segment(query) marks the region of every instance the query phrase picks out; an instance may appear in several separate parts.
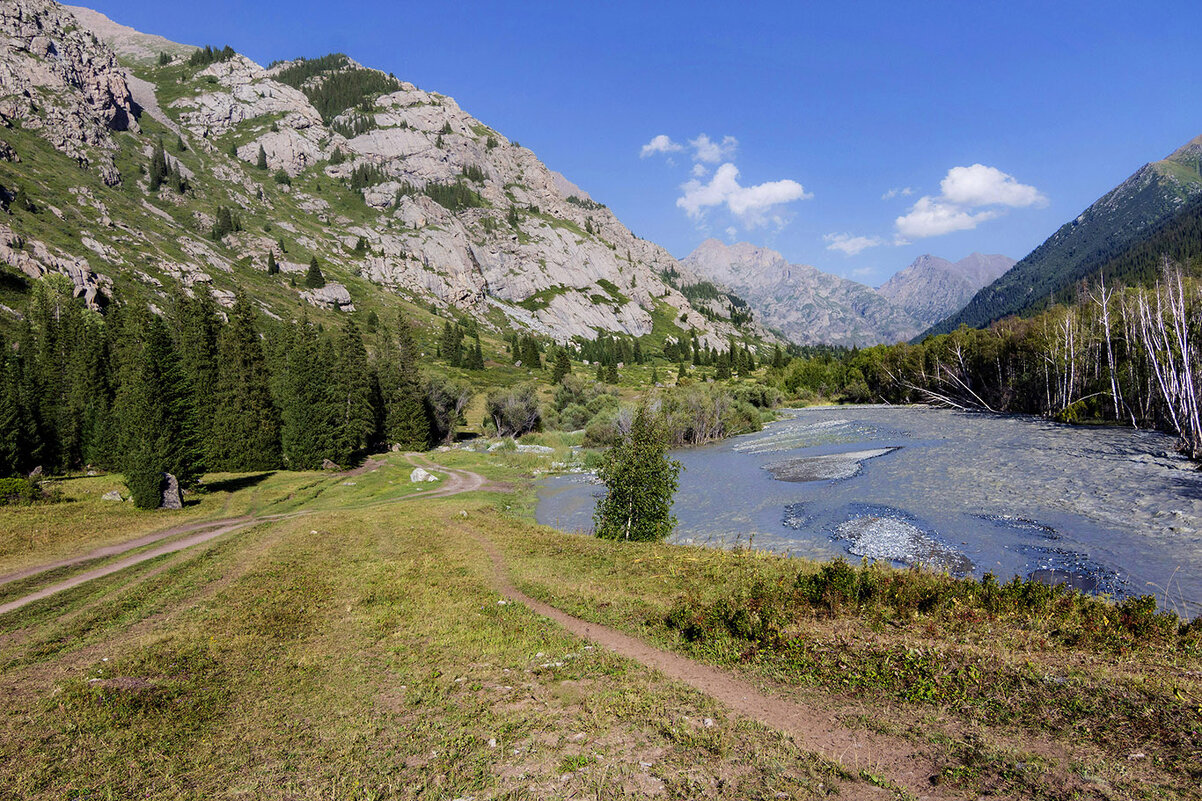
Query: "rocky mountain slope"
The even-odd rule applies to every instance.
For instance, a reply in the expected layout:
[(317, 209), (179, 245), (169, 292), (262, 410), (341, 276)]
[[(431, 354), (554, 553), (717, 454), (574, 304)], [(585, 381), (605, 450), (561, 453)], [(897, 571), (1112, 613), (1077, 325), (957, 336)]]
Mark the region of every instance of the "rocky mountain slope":
[(892, 277), (876, 291), (922, 323), (928, 326), (940, 321), (964, 307), (980, 289), (995, 280), (1015, 264), (1014, 260), (1005, 256), (974, 253), (954, 263), (928, 254), (918, 257), (915, 261)]
[(1138, 243), (1159, 225), (1181, 211), (1194, 199), (1202, 196), (1202, 136), (1198, 136), (1162, 160), (1144, 165), (1124, 182), (1095, 202), (997, 280), (983, 289), (961, 310), (931, 328), (927, 333), (946, 333), (965, 323), (974, 327), (986, 325), (1005, 316), (1039, 309), (1055, 298), (1063, 299), (1078, 282), (1096, 274), (1101, 267)]
[(791, 264), (778, 252), (746, 243), (727, 245), (716, 239), (707, 239), (680, 263), (706, 280), (728, 288), (746, 300), (761, 322), (800, 344), (831, 344), (858, 346), (905, 340), (921, 331), (923, 323), (868, 286), (820, 271), (809, 265)]
[[(0, 5), (0, 197), (11, 215), (0, 223), (0, 264), (31, 277), (50, 272), (66, 273), (96, 309), (115, 297), (145, 297), (153, 303), (177, 285), (207, 284), (227, 306), (238, 291), (250, 294), (269, 315), (295, 315), (298, 301), (331, 310), (385, 309), (399, 297), (450, 315), (466, 313), (499, 328), (515, 326), (561, 340), (610, 332), (639, 336), (695, 330), (711, 344), (742, 335), (718, 309), (701, 312), (662, 278), (684, 269), (662, 248), (634, 236), (611, 212), (544, 165), (531, 152), (474, 118), (449, 98), (364, 67), (341, 55), (261, 66), (230, 50), (202, 50), (131, 30), (87, 9), (70, 10), (47, 0), (18, 0)], [(314, 258), (328, 281), (324, 287), (296, 286)], [(0, 302), (20, 293), (19, 280), (0, 281)]]

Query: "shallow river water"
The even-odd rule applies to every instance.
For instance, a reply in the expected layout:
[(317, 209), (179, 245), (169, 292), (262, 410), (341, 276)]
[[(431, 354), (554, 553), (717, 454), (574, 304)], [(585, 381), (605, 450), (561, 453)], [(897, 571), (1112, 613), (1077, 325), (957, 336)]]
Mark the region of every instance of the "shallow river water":
[[(1192, 618), (1202, 612), (1202, 472), (1172, 452), (1172, 439), (1161, 434), (1126, 429), (1068, 427), (1036, 418), (993, 416), (914, 407), (825, 407), (784, 411), (784, 417), (761, 432), (674, 453), (684, 466), (674, 510), (680, 524), (673, 540), (726, 547), (739, 544), (816, 558), (867, 557), (901, 565), (922, 563), (960, 575), (992, 572), (1004, 581), (1016, 574), (1073, 584), (1085, 590), (1116, 595), (1155, 594), (1165, 607)], [(594, 504), (603, 488), (588, 474), (547, 478), (539, 490), (538, 521), (568, 531), (590, 531)]]

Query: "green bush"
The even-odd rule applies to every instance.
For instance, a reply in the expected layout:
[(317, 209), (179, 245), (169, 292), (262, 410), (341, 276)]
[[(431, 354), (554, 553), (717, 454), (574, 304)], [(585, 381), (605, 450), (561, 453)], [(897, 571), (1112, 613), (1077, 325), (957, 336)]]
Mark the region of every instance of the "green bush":
[(536, 387), (530, 383), (507, 390), (497, 390), (490, 392), (486, 399), (486, 420), (492, 422), (498, 436), (508, 436), (517, 437), (542, 428), (542, 416)]
[(16, 477), (0, 478), (0, 505), (19, 504), (29, 504), (41, 498), (41, 493), (39, 484), (36, 480)]

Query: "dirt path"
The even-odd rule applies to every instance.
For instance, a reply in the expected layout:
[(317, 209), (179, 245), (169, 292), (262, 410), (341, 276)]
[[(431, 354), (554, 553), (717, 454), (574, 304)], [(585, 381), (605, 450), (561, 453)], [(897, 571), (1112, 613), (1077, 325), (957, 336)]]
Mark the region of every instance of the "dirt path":
[[(39, 574), (46, 571), (122, 554), (182, 534), (195, 533), (91, 570), (85, 571), (21, 597), (0, 605), (0, 615), (16, 610), (28, 604), (151, 559), (207, 542), (216, 538), (257, 524), (293, 518), (314, 513), (308, 509), (290, 513), (229, 518), (185, 524), (166, 529), (118, 544), (98, 548), (81, 555), (56, 562), (32, 567), (0, 577), (0, 585)], [(449, 469), (435, 464), (419, 454), (406, 454), (409, 463), (436, 470), (446, 476), (436, 487), (384, 503), (397, 503), (419, 498), (444, 497), (493, 487), (484, 477), (471, 471)], [(379, 468), (385, 462), (372, 459), (355, 476)]]
[(0, 585), (32, 576), (47, 571), (120, 554), (180, 534), (222, 526), (251, 519), (243, 517), (196, 522), (177, 526), (151, 533), (135, 539), (112, 545), (100, 547), (86, 553), (56, 562), (23, 569), (0, 577)]
[(827, 711), (763, 693), (752, 684), (725, 670), (702, 664), (681, 655), (655, 647), (622, 632), (577, 618), (522, 593), (510, 581), (503, 557), (493, 543), (482, 534), (475, 537), (491, 558), (497, 590), (510, 599), (521, 603), (579, 636), (684, 683), (726, 705), (737, 714), (752, 719), (792, 737), (799, 747), (841, 764), (853, 772), (863, 770), (886, 778), (921, 799), (958, 799), (932, 785), (931, 777), (939, 773), (940, 766), (903, 739), (864, 730), (854, 731), (840, 726)]
[[(225, 534), (263, 522), (266, 518), (238, 518), (228, 521), (218, 521), (202, 527), (197, 533), (103, 566), (79, 573), (71, 577), (4, 604), (0, 604), (0, 615), (20, 608), (26, 605), (100, 577), (106, 576), (153, 558), (185, 549), (208, 541)], [(141, 546), (127, 543), (122, 546), (110, 546), (108, 555), (121, 553)], [(172, 535), (162, 534), (151, 541)], [(67, 564), (83, 561), (81, 558)], [(283, 516), (273, 516), (277, 520)]]
[[(494, 544), (482, 534), (475, 535), (493, 564), (496, 588), (506, 597), (519, 602), (577, 635), (682, 682), (728, 706), (734, 712), (791, 736), (800, 747), (839, 763), (854, 771), (863, 770), (886, 778), (921, 799), (956, 799), (932, 786), (930, 778), (939, 772), (939, 765), (904, 740), (868, 731), (853, 731), (838, 725), (830, 712), (765, 693), (734, 674), (655, 647), (622, 632), (575, 617), (520, 592), (510, 581), (504, 559)], [(70, 559), (0, 577), (0, 583), (26, 577), (42, 571), (126, 552), (181, 534), (190, 534), (118, 561), (76, 575), (0, 606), (1, 614), (153, 558), (189, 548), (254, 525), (314, 513), (304, 510), (285, 514), (239, 517), (177, 526), (117, 545), (107, 546)], [(421, 454), (406, 454), (410, 464), (439, 472), (444, 479), (435, 487), (392, 501), (400, 502), (422, 498), (441, 498), (494, 487), (486, 478), (472, 471), (442, 467)]]

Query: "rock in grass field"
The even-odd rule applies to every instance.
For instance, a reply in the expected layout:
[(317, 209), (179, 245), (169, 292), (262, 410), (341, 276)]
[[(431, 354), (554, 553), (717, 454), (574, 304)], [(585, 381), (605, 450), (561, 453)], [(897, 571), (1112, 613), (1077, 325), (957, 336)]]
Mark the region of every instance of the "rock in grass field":
[(435, 482), (439, 480), (438, 477), (422, 468), (418, 467), (413, 470), (410, 475), (410, 480), (412, 483)]

